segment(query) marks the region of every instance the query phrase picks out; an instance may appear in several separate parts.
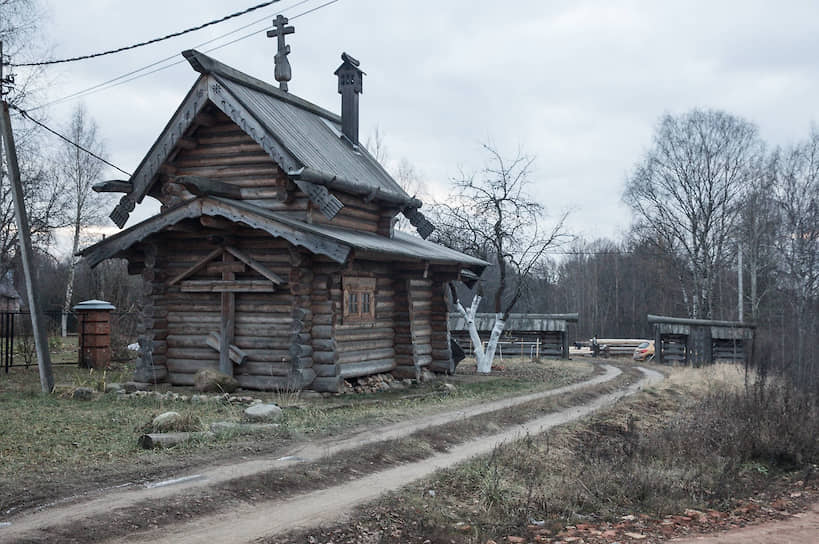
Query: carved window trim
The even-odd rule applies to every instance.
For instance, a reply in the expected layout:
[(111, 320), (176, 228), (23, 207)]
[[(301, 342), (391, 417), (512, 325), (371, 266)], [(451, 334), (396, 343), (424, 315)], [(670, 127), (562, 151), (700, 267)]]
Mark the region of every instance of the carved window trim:
[(376, 279), (364, 277), (348, 277), (344, 276), (342, 280), (343, 284), (343, 312), (342, 319), (343, 323), (370, 323), (375, 321), (375, 295)]

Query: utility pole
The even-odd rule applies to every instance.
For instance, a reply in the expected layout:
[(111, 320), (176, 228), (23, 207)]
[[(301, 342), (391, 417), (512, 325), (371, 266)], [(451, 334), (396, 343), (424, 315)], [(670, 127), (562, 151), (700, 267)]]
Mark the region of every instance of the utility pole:
[(0, 94), (2, 98), (2, 115), (0, 115), (0, 132), (3, 141), (7, 167), (14, 204), (20, 255), (22, 263), (29, 308), (37, 355), (42, 392), (49, 393), (54, 389), (54, 381), (48, 345), (44, 327), (44, 322), (39, 303), (39, 296), (35, 280), (32, 262), (33, 253), (18, 162), (11, 124), (8, 104), (4, 96), (10, 91), (5, 88), (14, 83), (13, 75), (3, 78), (3, 44), (0, 40)]
[(744, 290), (743, 281), (743, 257), (742, 244), (738, 242), (738, 279), (737, 277), (738, 285), (737, 289), (738, 291), (738, 321), (743, 322), (744, 315), (743, 294)]

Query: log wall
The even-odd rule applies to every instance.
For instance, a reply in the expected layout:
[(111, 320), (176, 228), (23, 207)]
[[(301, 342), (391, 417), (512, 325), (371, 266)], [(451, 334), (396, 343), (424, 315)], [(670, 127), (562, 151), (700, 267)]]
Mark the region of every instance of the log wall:
[[(294, 329), (295, 318), (300, 317), (301, 327), (310, 326), (308, 316), (293, 313), (298, 299), (291, 290), (295, 284), (302, 298), (300, 276), (291, 277), (291, 257), (288, 243), (252, 229), (236, 229), (232, 234), (231, 244), (281, 277), (295, 280), (271, 293), (262, 292), (256, 293), (240, 292), (235, 294), (235, 323), (233, 343), (249, 356), (246, 362), (233, 368), (235, 376), (243, 388), (272, 389), (300, 386), (305, 376), (309, 379), (309, 372), (299, 372), (312, 366), (312, 361), (300, 351), (293, 353), (294, 338), (299, 341), (298, 346), (309, 345), (309, 337), (300, 336), (304, 331)], [(192, 384), (194, 374), (201, 368), (218, 368), (219, 352), (207, 346), (207, 335), (220, 331), (221, 315), (221, 298), (219, 293), (184, 292), (178, 283), (166, 287), (161, 296), (155, 299), (155, 305), (163, 309), (167, 314), (166, 361), (171, 383), (182, 385)], [(174, 278), (208, 255), (217, 246), (207, 240), (216, 232), (205, 231), (197, 234), (181, 233), (167, 233), (163, 235), (164, 278)], [(206, 267), (190, 278), (201, 280), (220, 278), (219, 265), (215, 261), (213, 266)], [(246, 269), (235, 274), (237, 280), (263, 279), (254, 270)]]
[[(228, 268), (237, 282), (252, 280), (263, 283), (264, 278), (238, 261), (223, 262), (219, 257), (173, 285), (167, 284), (210, 255), (223, 243), (235, 248), (287, 281), (272, 292), (236, 292), (233, 344), (248, 356), (244, 363), (232, 367), (240, 386), (255, 389), (309, 389), (338, 392), (344, 379), (391, 371), (399, 376), (417, 378), (421, 368), (428, 366), (443, 372), (451, 371), (443, 281), (410, 264), (356, 261), (344, 267), (257, 230), (237, 226), (228, 231), (202, 227), (196, 232), (166, 231), (155, 241), (156, 255), (145, 252), (142, 275), (145, 282), (143, 334), (151, 334), (154, 367), (167, 369), (168, 380), (177, 385), (191, 385), (199, 368), (219, 368), (219, 352), (208, 344), (208, 336), (219, 332), (222, 321), (221, 295), (216, 292), (191, 292), (183, 289), (187, 281), (217, 281)], [(374, 320), (365, 322), (343, 321), (343, 277), (370, 277), (375, 279)]]
[(408, 284), (409, 290), (409, 309), (414, 365), (419, 368), (428, 366), (432, 361), (432, 326), (431, 322), (432, 306), (432, 281), (428, 279), (410, 279)]
[(222, 112), (215, 110), (208, 113), (209, 124), (198, 127), (186, 140), (188, 144), (178, 151), (165, 165), (162, 186), (157, 195), (165, 207), (193, 197), (184, 187), (174, 181), (175, 176), (198, 176), (238, 186), (243, 200), (268, 209), (300, 211), (303, 218), (309, 201), (304, 193), (299, 192), (269, 155), (249, 136)]
[[(387, 264), (364, 261), (355, 263), (330, 278), (330, 297), (335, 306), (334, 325), (335, 343), (339, 373), (342, 378), (350, 378), (392, 371), (396, 364), (396, 352), (394, 346), (394, 294), (390, 268)], [(372, 322), (361, 322), (345, 323), (343, 317), (343, 279), (344, 275), (354, 277), (376, 277), (376, 284), (374, 297), (375, 317)]]
[(448, 325), (448, 315), (447, 302), (448, 290), (444, 281), (433, 281), (431, 288), (431, 313), (429, 318), (432, 334), (430, 342), (432, 360), (430, 364), (430, 370), (451, 374), (455, 373), (455, 365), (452, 358)]
[(207, 112), (208, 124), (198, 126), (186, 140), (186, 144), (164, 165), (161, 186), (154, 193), (166, 209), (194, 197), (185, 187), (175, 181), (177, 176), (197, 176), (238, 186), (242, 200), (264, 208), (290, 214), (295, 218), (317, 224), (325, 224), (385, 235), (390, 234), (390, 219), (397, 214), (398, 209), (385, 209), (376, 203), (357, 196), (333, 193), (345, 205), (332, 220), (324, 216), (308, 199), (259, 145), (221, 111), (215, 110)]
[(139, 363), (137, 379), (148, 381), (163, 381), (168, 378), (167, 353), (167, 343), (168, 329), (167, 310), (162, 302), (165, 292), (165, 273), (163, 269), (164, 263), (156, 245), (152, 243), (143, 244), (142, 250), (143, 254), (142, 269), (141, 273), (143, 282), (142, 305), (142, 318), (138, 326), (137, 331), (142, 341), (140, 343), (146, 346), (151, 353), (140, 353), (144, 360)]

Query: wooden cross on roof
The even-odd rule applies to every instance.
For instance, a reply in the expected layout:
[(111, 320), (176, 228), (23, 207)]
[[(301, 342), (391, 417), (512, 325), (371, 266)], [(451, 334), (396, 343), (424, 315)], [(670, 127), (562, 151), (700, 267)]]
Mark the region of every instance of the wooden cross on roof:
[(288, 91), (288, 87), (287, 82), (291, 80), (291, 68), (287, 56), (290, 52), (290, 46), (285, 44), (285, 35), (295, 33), (294, 26), (286, 26), (289, 19), (279, 14), (273, 23), (274, 29), (270, 30), (266, 33), (267, 37), (278, 37), (278, 45), (277, 52), (274, 58), (275, 67), (274, 70), (274, 78), (279, 82), (281, 90)]

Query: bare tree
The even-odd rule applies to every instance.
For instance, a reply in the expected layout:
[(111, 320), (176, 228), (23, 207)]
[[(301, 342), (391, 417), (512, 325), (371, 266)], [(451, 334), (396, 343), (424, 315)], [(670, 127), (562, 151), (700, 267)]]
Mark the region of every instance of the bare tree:
[[(66, 225), (65, 212), (67, 202), (58, 177), (54, 174), (53, 164), (41, 153), (44, 145), (37, 133), (21, 131), (17, 146), (25, 204), (29, 220), (32, 242), (39, 251), (46, 251), (51, 242), (54, 230)], [(0, 170), (0, 275), (4, 276), (12, 267), (17, 254), (18, 238), (10, 181), (4, 166)]]
[(566, 213), (562, 214), (551, 227), (545, 227), (545, 208), (527, 194), (534, 158), (519, 151), (511, 160), (507, 160), (492, 145), (483, 145), (488, 157), (488, 163), (477, 175), (463, 176), (454, 182), (455, 191), (445, 202), (436, 204), (437, 225), (434, 233), (435, 241), (491, 261), (497, 267), (498, 285), (492, 297), (492, 306), (496, 319), (485, 353), (473, 322), (482, 297), (479, 293), (474, 294), (469, 310), (465, 309), (453, 288), (456, 307), (466, 320), (472, 337), (479, 372), (486, 373), (490, 372), (498, 339), (503, 331), (506, 320), (523, 293), (533, 271), (541, 262), (546, 250), (567, 240), (564, 228)]
[(680, 116), (665, 115), (658, 125), (651, 148), (628, 180), (624, 198), (636, 214), (636, 228), (646, 233), (645, 238), (658, 240), (658, 247), (684, 256), (687, 267), (679, 270), (679, 282), (691, 317), (711, 317), (714, 300), (714, 288), (719, 268), (729, 256), (729, 240), (734, 234), (741, 203), (745, 192), (754, 176), (762, 148), (755, 126), (744, 120), (721, 111), (695, 110)]
[(794, 314), (796, 334), (794, 361), (796, 367), (794, 375), (799, 379), (815, 378), (816, 361), (805, 357), (809, 332), (816, 317), (811, 309), (819, 294), (819, 133), (815, 128), (807, 141), (794, 146), (783, 153), (779, 168), (775, 187), (780, 229), (775, 242), (781, 268), (781, 278), (786, 295)]
[[(64, 142), (59, 152), (57, 162), (61, 167), (60, 171), (63, 177), (63, 185), (70, 203), (68, 217), (72, 230), (72, 240), (71, 253), (68, 258), (68, 275), (65, 292), (61, 322), (61, 331), (63, 336), (67, 336), (67, 318), (71, 306), (76, 266), (78, 260), (76, 256), (83, 234), (88, 227), (100, 223), (104, 216), (103, 209), (104, 199), (92, 190), (92, 186), (99, 180), (105, 165), (93, 156), (73, 145)], [(83, 105), (79, 105), (74, 110), (66, 133), (69, 139), (99, 156), (104, 154), (103, 146), (98, 137), (96, 123), (88, 115)]]
[(771, 273), (777, 268), (774, 244), (779, 220), (774, 191), (774, 185), (776, 181), (777, 153), (772, 156), (761, 158), (763, 162), (758, 169), (758, 176), (752, 180), (741, 207), (738, 229), (738, 237), (741, 243), (740, 249), (747, 258), (747, 268), (750, 281), (748, 300), (751, 312), (751, 321), (759, 320), (762, 303), (775, 287)]
[[(25, 202), (33, 244), (39, 251), (45, 251), (50, 243), (53, 229), (64, 225), (64, 199), (50, 162), (46, 156), (42, 135), (35, 130), (19, 124), (15, 129), (15, 138)], [(37, 55), (38, 28), (43, 16), (38, 0), (0, 0), (0, 39), (3, 43), (4, 62), (20, 60), (20, 56)], [(17, 252), (18, 238), (9, 179), (4, 164), (0, 168), (0, 277), (4, 277), (11, 268)], [(16, 74), (15, 84), (6, 98), (11, 104), (25, 104), (33, 89), (42, 84), (42, 68), (30, 68)], [(9, 75), (7, 69), (3, 75)]]
[[(42, 35), (39, 31), (40, 24), (45, 16), (38, 0), (0, 0), (0, 39), (3, 43), (3, 53), (6, 61), (11, 59), (17, 62), (21, 62), (35, 58), (43, 58), (47, 56)], [(24, 104), (32, 94), (37, 95), (45, 85), (45, 66), (15, 68), (15, 83), (13, 92), (6, 98), (11, 104)], [(7, 70), (4, 75), (9, 75)]]

